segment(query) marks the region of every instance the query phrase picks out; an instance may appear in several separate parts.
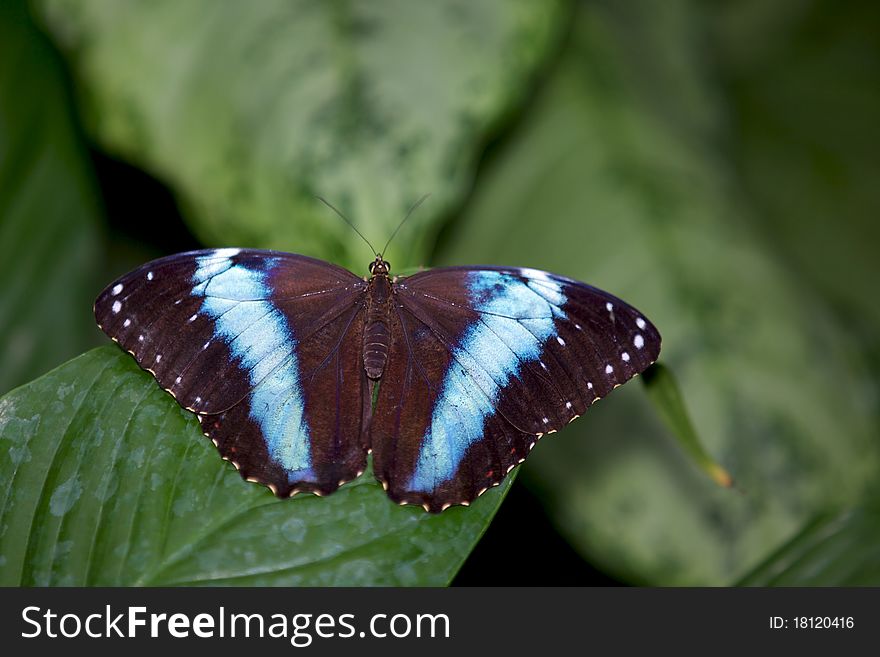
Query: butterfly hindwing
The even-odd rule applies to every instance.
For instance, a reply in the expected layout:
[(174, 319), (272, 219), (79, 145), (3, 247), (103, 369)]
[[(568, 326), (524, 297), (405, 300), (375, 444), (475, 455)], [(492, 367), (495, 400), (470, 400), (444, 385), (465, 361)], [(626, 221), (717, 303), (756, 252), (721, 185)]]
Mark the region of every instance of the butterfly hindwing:
[(214, 441), (223, 456), (235, 463), (244, 477), (267, 484), (281, 496), (303, 490), (327, 494), (362, 472), (368, 448), (363, 439), (364, 404), (368, 399), (360, 357), (365, 282), (342, 268), (317, 260), (286, 253), (254, 250), (222, 249), (185, 253), (151, 262), (113, 283), (97, 299), (94, 313), (102, 329), (138, 360), (182, 405), (198, 414), (205, 433)]
[(397, 281), (389, 368), (381, 386), (371, 433), (375, 471), (395, 501), (422, 504), (432, 511), (472, 500), (489, 486), (499, 483), (511, 468), (523, 460), (539, 436), (560, 429), (612, 389), (648, 367), (659, 355), (660, 335), (635, 309), (613, 296), (579, 282), (536, 270), (456, 267), (431, 270)]
[[(380, 388), (371, 430), (374, 471), (392, 499), (400, 503), (421, 504), (431, 511), (440, 511), (450, 504), (471, 500), (483, 489), (500, 480), (519, 455), (525, 455), (534, 436), (509, 425), (499, 414), (486, 412), (493, 402), (480, 387), (479, 375), (471, 375), (472, 370), (454, 357), (454, 348), (446, 338), (408, 312), (397, 308), (392, 317), (392, 345), (387, 369)], [(444, 413), (434, 414), (439, 399), (447, 399), (452, 395), (460, 395), (460, 406), (446, 405)], [(451, 435), (440, 435), (449, 426)], [(467, 450), (473, 458), (464, 459)]]

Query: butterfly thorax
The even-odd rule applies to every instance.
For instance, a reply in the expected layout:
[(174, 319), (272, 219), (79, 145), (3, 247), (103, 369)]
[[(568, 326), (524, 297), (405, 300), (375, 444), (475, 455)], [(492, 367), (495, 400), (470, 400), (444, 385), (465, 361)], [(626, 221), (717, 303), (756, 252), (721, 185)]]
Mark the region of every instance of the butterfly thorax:
[(377, 380), (381, 378), (388, 359), (390, 340), (390, 320), (392, 289), (391, 281), (388, 274), (389, 266), (380, 256), (370, 266), (371, 276), (367, 293), (367, 300), (366, 319), (363, 338), (363, 356), (364, 366), (368, 377), (373, 380)]

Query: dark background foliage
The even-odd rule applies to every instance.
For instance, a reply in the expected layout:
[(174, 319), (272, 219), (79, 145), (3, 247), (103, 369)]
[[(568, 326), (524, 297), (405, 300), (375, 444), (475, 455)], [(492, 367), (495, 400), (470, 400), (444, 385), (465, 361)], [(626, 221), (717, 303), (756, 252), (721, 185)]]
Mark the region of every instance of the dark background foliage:
[[(49, 0), (3, 3), (0, 18), (0, 394), (0, 475), (4, 494), (0, 528), (0, 572), (4, 583), (398, 583), (454, 584), (877, 584), (878, 376), (878, 170), (880, 98), (880, 14), (875, 3), (819, 0), (678, 2), (211, 3), (105, 3)], [(500, 494), (432, 521), (389, 506), (371, 483), (328, 498), (277, 505), (224, 469), (208, 445), (189, 451), (199, 431), (113, 348), (90, 352), (40, 380), (30, 381), (104, 341), (90, 316), (92, 298), (113, 277), (152, 257), (205, 245), (274, 247), (330, 259), (362, 272), (371, 255), (355, 235), (312, 198), (320, 192), (342, 208), (374, 242), (384, 242), (412, 201), (425, 191), (433, 195), (396, 240), (388, 257), (398, 269), (437, 264), (513, 264), (553, 270), (606, 288), (645, 310), (664, 334), (663, 360), (677, 373), (695, 425), (708, 449), (738, 480), (736, 491), (719, 488), (685, 457), (637, 384), (624, 387), (534, 452), (502, 505)], [(115, 479), (93, 480), (102, 494), (90, 496), (87, 463), (112, 451), (110, 471), (120, 473), (156, 435), (169, 445), (146, 459), (146, 470), (159, 477), (165, 460), (187, 454), (195, 474), (166, 498), (158, 480), (126, 498)], [(203, 501), (215, 523), (199, 537), (201, 551), (188, 552), (180, 487), (208, 481), (227, 494)], [(308, 555), (289, 562), (247, 549), (248, 540), (275, 532)], [(145, 528), (155, 521), (167, 540), (156, 546), (122, 521), (135, 507)], [(344, 523), (354, 512), (368, 519), (358, 536), (341, 537), (320, 524)], [(224, 569), (211, 555), (230, 550), (245, 566)], [(226, 517), (247, 518), (249, 533), (226, 528)], [(77, 535), (71, 527), (97, 513), (103, 520)], [(83, 382), (99, 370), (103, 398)], [(158, 518), (148, 510), (154, 501), (174, 510)], [(133, 569), (131, 554), (150, 566)]]

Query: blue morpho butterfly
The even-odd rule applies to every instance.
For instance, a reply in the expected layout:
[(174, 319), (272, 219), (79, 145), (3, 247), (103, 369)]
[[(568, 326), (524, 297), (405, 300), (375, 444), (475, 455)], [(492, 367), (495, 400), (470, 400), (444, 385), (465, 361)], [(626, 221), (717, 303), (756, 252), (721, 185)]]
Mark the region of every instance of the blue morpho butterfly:
[(389, 265), (378, 252), (364, 279), (334, 264), (301, 255), (266, 250), (227, 248), (183, 253), (151, 261), (108, 286), (96, 299), (95, 314), (99, 327), (135, 357), (182, 406), (198, 415), (203, 431), (246, 480), (265, 484), (280, 498), (307, 491), (325, 496), (361, 474), (372, 451), (374, 472), (392, 500), (438, 512), (457, 504), (465, 505), (502, 480), (527, 455), (541, 436), (561, 429), (618, 386), (644, 370), (659, 357), (660, 335), (638, 310), (606, 292), (568, 278), (528, 268), (463, 266), (436, 268), (405, 277), (391, 277)]

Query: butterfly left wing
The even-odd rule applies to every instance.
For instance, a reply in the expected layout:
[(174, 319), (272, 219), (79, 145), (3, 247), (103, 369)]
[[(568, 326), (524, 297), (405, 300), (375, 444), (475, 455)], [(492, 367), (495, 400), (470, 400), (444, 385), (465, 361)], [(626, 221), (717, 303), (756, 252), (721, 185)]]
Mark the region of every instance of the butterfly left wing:
[(235, 464), (244, 478), (265, 483), (282, 497), (302, 490), (328, 494), (364, 470), (367, 448), (362, 432), (370, 404), (360, 358), (365, 282), (347, 270), (319, 260), (282, 252), (236, 249), (219, 249), (178, 254), (148, 263), (108, 286), (96, 299), (95, 314), (100, 328), (134, 356), (183, 407), (197, 413), (205, 433), (215, 442), (222, 456)]
[(375, 472), (395, 502), (420, 504), (435, 512), (454, 504), (467, 504), (490, 486), (498, 484), (515, 465), (522, 462), (539, 437), (562, 428), (600, 398), (654, 362), (660, 351), (660, 335), (640, 312), (610, 294), (570, 279), (531, 269), (450, 267), (432, 270), (398, 280), (395, 285), (391, 350), (370, 430)]

